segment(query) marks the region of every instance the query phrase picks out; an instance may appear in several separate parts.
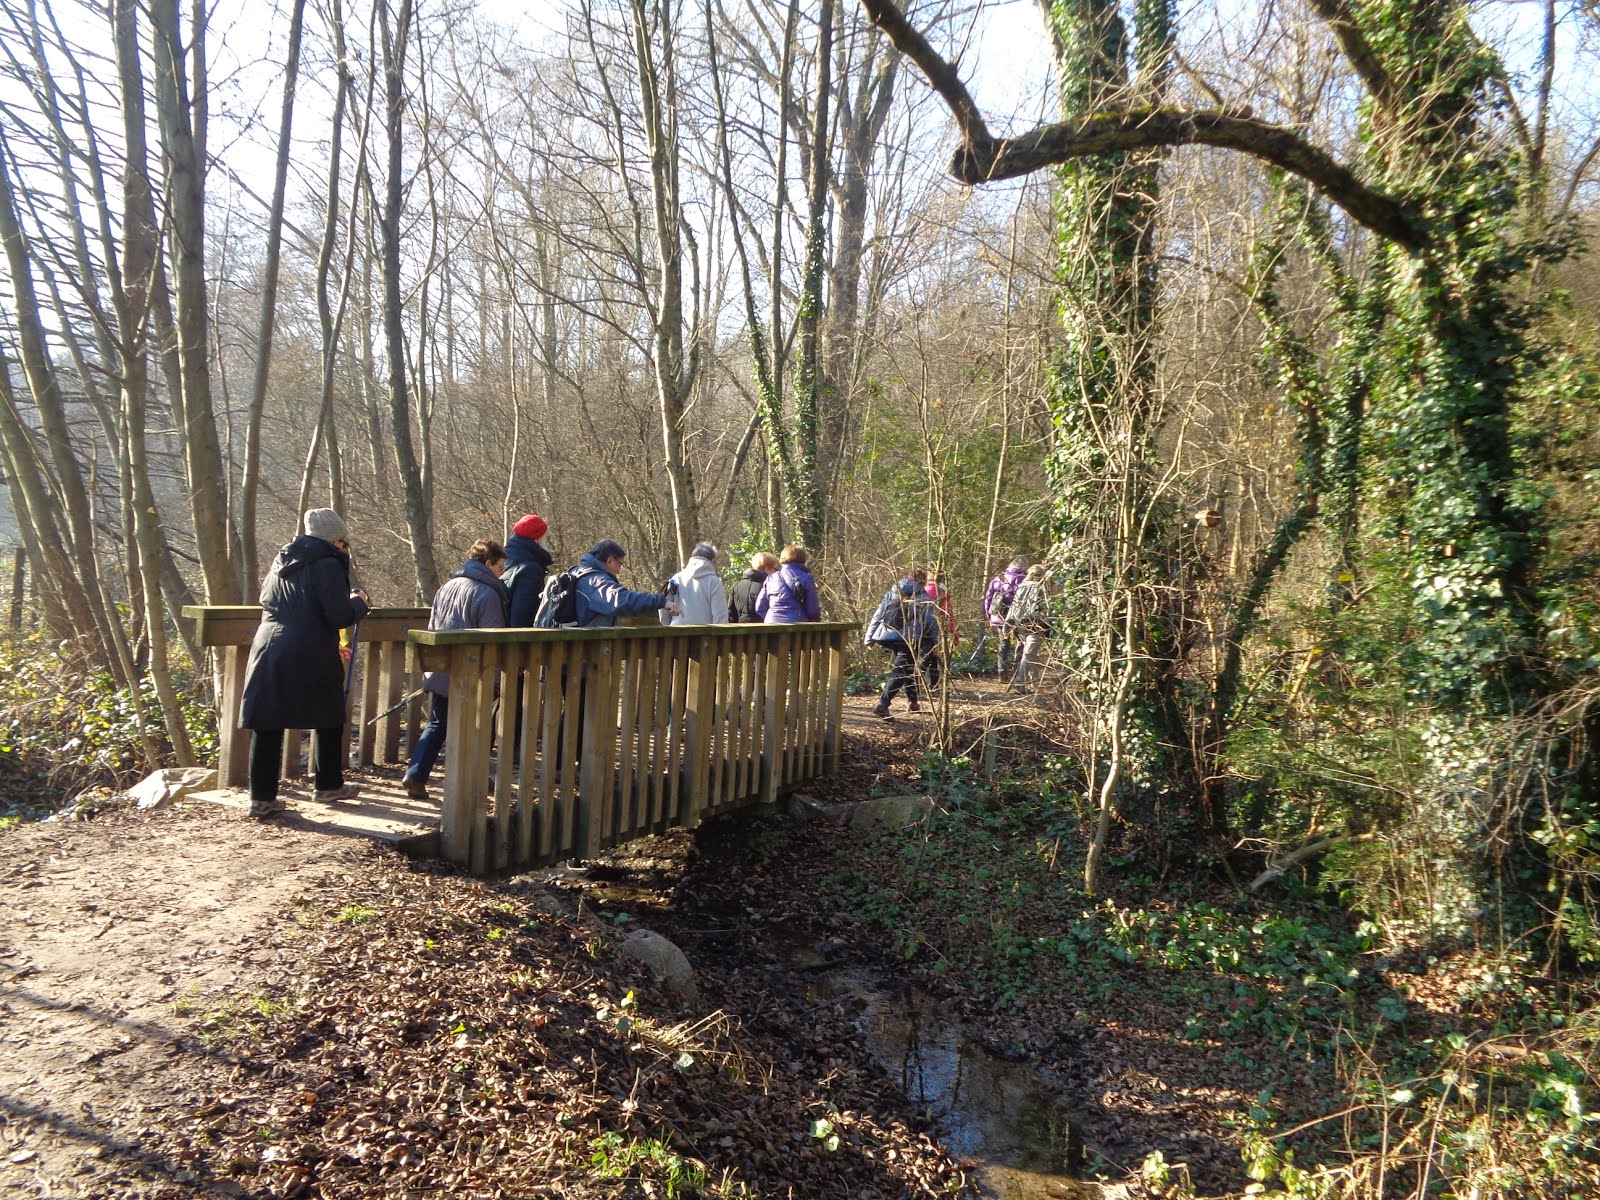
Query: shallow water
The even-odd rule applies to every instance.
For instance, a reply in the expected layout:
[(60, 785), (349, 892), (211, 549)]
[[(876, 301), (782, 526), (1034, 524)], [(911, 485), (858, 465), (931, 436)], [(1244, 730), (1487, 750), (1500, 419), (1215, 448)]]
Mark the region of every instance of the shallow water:
[(860, 1006), (855, 1022), (870, 1053), (912, 1101), (925, 1107), (938, 1124), (943, 1142), (956, 1158), (970, 1161), (969, 1171), (986, 1195), (1002, 1200), (1040, 1200), (1081, 1194), (1075, 1180), (1083, 1159), (1082, 1141), (1068, 1114), (1053, 1101), (1043, 1083), (1025, 1066), (1000, 1060), (966, 1038), (960, 1020), (941, 1002), (915, 990), (894, 997), (875, 990), (865, 975), (847, 970), (820, 974), (810, 990), (815, 999), (843, 998)]

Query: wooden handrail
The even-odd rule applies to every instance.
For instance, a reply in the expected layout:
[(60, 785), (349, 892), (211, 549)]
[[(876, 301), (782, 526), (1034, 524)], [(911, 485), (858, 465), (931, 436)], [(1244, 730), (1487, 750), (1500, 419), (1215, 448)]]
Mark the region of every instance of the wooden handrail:
[[(403, 763), (421, 728), (424, 708), (419, 700), (379, 717), (421, 684), (420, 671), (407, 635), (427, 625), (430, 608), (373, 608), (361, 622), (357, 647), (357, 663), (349, 699), (350, 730), (356, 734), (357, 761), (362, 765)], [(249, 737), (238, 726), (249, 649), (262, 616), (259, 605), (205, 606), (185, 606), (182, 614), (195, 622), (198, 643), (218, 650), (222, 663), (221, 694), (218, 698), (219, 778), (225, 786), (239, 787), (248, 784)], [(286, 731), (283, 765), (284, 777), (292, 778), (305, 773), (310, 757), (302, 758), (304, 731)]]
[[(758, 637), (778, 631), (845, 632), (862, 628), (860, 622), (810, 622), (792, 625), (760, 624), (732, 624), (554, 629), (524, 628), (467, 629), (441, 631), (422, 628), (414, 631), (411, 640), (421, 646), (451, 646), (461, 644), (500, 645), (535, 643), (548, 640), (571, 641), (590, 641), (663, 638), (670, 639), (699, 637), (711, 632), (720, 637)], [(425, 670), (437, 669), (429, 662), (425, 662)]]
[(477, 873), (528, 867), (593, 855), (612, 845), (672, 826), (692, 827), (712, 812), (776, 798), (781, 792), (810, 780), (838, 774), (846, 641), (861, 627), (852, 621), (787, 625), (722, 625), (566, 630), (521, 629), (416, 631), (410, 635), (424, 669), (450, 671), (450, 712), (441, 819), (441, 853)]
[[(362, 622), (350, 703), (360, 764), (406, 762), (425, 718), (420, 699), (379, 717), (420, 685), (423, 670), (450, 670), (451, 696), (441, 815), (441, 853), (476, 872), (524, 868), (597, 853), (611, 845), (753, 802), (772, 802), (785, 790), (838, 772), (846, 648), (860, 625), (852, 622), (570, 629), (427, 630), (427, 608), (373, 609)], [(201, 644), (218, 649), (224, 666), (218, 709), (221, 777), (231, 787), (248, 783), (248, 739), (237, 727), (247, 655), (262, 613), (258, 606), (188, 606)], [(285, 773), (301, 773), (301, 737), (285, 738)]]

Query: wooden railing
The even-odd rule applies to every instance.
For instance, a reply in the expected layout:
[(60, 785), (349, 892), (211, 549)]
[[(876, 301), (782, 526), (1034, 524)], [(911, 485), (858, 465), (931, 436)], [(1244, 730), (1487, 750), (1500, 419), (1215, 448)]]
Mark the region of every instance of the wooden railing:
[[(440, 837), (442, 855), (476, 872), (525, 868), (594, 854), (612, 845), (754, 801), (770, 802), (791, 786), (837, 774), (846, 649), (857, 623), (651, 627), (548, 631), (531, 629), (428, 631), (428, 609), (373, 609), (360, 625), (349, 705), (359, 765), (404, 764), (427, 716), (424, 699), (393, 707), (421, 683), (422, 669), (452, 672)], [(199, 643), (222, 651), (219, 775), (224, 786), (247, 787), (249, 735), (237, 728), (249, 647), (261, 618), (258, 606), (192, 606), (183, 613), (196, 621)], [(312, 760), (302, 730), (285, 737), (284, 777), (304, 774)]]
[[(421, 684), (421, 673), (408, 638), (410, 631), (427, 628), (429, 608), (378, 608), (370, 611), (357, 632), (355, 663), (348, 713), (356, 738), (356, 761), (361, 765), (404, 763), (427, 715), (420, 699), (388, 712), (409, 692)], [(249, 734), (237, 728), (249, 648), (261, 618), (260, 606), (185, 606), (184, 615), (195, 620), (200, 645), (219, 649), (222, 661), (222, 678), (217, 717), (219, 728), (219, 778), (223, 786), (240, 787), (248, 784)], [(295, 779), (309, 769), (310, 751), (302, 746), (307, 731), (288, 731), (284, 744), (284, 778)]]
[(792, 785), (838, 773), (846, 639), (860, 627), (853, 624), (730, 625), (549, 631), (516, 629), (413, 632), (423, 667), (452, 673), (441, 821), (441, 854), (477, 873), (534, 866), (592, 855), (610, 846), (675, 825), (694, 826), (706, 815), (756, 801), (771, 801)]

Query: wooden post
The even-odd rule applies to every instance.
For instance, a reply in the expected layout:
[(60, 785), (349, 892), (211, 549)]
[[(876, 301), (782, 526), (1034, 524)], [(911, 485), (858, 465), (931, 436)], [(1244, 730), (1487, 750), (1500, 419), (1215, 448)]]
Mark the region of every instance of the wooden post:
[(644, 757), (648, 772), (647, 791), (643, 798), (646, 803), (646, 815), (641, 827), (653, 831), (657, 829), (663, 820), (668, 706), (664, 697), (669, 694), (670, 666), (664, 658), (667, 647), (664, 640), (656, 639), (651, 642), (647, 651), (647, 665), (643, 681), (643, 710), (647, 715), (648, 724), (642, 731), (642, 735), (648, 742), (648, 751)]
[(249, 732), (238, 728), (243, 692), (245, 671), (248, 663), (250, 646), (231, 645), (218, 648), (222, 657), (223, 678), (218, 717), (219, 751), (219, 773), (223, 787), (243, 787), (249, 784)]
[(541, 839), (540, 832), (548, 823), (548, 809), (543, 794), (536, 787), (535, 761), (542, 763), (539, 737), (543, 716), (545, 688), (543, 678), (549, 649), (541, 644), (526, 647), (521, 692), (520, 754), (517, 769), (517, 787), (520, 809), (514, 851), (515, 862), (521, 866), (532, 866)]
[(567, 660), (567, 645), (557, 643), (550, 646), (544, 662), (544, 674), (540, 686), (542, 708), (539, 763), (539, 793), (540, 819), (538, 833), (538, 857), (540, 861), (555, 861), (555, 847), (560, 844), (558, 830), (563, 826), (560, 818), (562, 799), (557, 793), (556, 759), (559, 753), (560, 725), (563, 702), (561, 679)]
[(687, 727), (684, 719), (689, 703), (689, 682), (691, 647), (687, 639), (672, 639), (671, 644), (672, 670), (671, 697), (669, 704), (669, 740), (668, 802), (665, 817), (668, 824), (682, 824), (684, 812), (690, 801), (683, 790), (689, 786), (689, 766), (687, 754)]
[[(471, 822), (471, 847), (470, 868), (476, 875), (488, 871), (492, 853), (488, 841), (489, 761), (494, 729), (495, 696), (501, 647), (496, 645), (477, 647), (479, 662), (476, 684), (477, 727), (472, 745), (472, 759), (473, 777), (468, 781)], [(452, 679), (452, 695), (457, 686)]]
[(732, 687), (730, 669), (737, 659), (726, 642), (714, 642), (715, 665), (714, 670), (714, 683), (715, 693), (710, 754), (711, 762), (708, 794), (704, 801), (705, 809), (713, 811), (721, 807), (725, 800), (727, 774), (732, 761), (731, 753)]
[[(286, 783), (304, 778), (302, 764), (302, 752), (306, 731), (299, 729), (290, 729), (284, 731), (281, 765), (281, 777)], [(310, 753), (306, 757), (309, 766)]]
[(741, 803), (750, 798), (756, 789), (757, 780), (756, 761), (759, 739), (756, 705), (759, 653), (759, 643), (752, 638), (743, 638), (740, 645), (741, 657), (740, 714), (741, 728), (737, 782), (734, 799)]
[(397, 655), (387, 654), (380, 656), (380, 673), (381, 711), (387, 712), (379, 722), (377, 729), (377, 740), (381, 762), (388, 764), (397, 763), (399, 756), (401, 726), (405, 719), (404, 713), (387, 711), (394, 707), (404, 694), (405, 672)]
[(578, 735), (581, 714), (586, 645), (580, 641), (569, 644), (561, 704), (562, 717), (559, 754), (560, 758), (561, 834), (558, 840), (559, 858), (577, 856), (578, 806), (576, 794)]
[(513, 786), (516, 772), (514, 750), (517, 735), (518, 701), (524, 655), (522, 646), (500, 646), (500, 662), (503, 669), (500, 679), (499, 705), (495, 724), (498, 740), (498, 760), (493, 787), (494, 835), (490, 860), (495, 870), (501, 870), (511, 865), (515, 831), (511, 817)]
[(619, 668), (622, 674), (619, 720), (619, 754), (617, 778), (618, 827), (634, 830), (642, 829), (646, 825), (635, 787), (645, 778), (639, 767), (645, 746), (638, 727), (641, 665), (649, 643), (629, 641), (619, 659)]
[(446, 762), (443, 786), (440, 847), (442, 857), (463, 866), (470, 866), (472, 853), (472, 829), (474, 809), (482, 807), (487, 769), (487, 726), (479, 709), (482, 654), (480, 646), (457, 646), (450, 652), (450, 708), (445, 750)]
[(694, 640), (687, 665), (685, 730), (686, 746), (686, 784), (688, 793), (681, 807), (681, 823), (690, 829), (697, 825), (708, 798), (713, 715), (716, 690), (716, 644), (711, 636), (703, 636)]
[(586, 675), (582, 698), (583, 730), (578, 790), (580, 857), (589, 857), (603, 849), (606, 803), (611, 781), (604, 777), (606, 739), (614, 736), (614, 710), (607, 712), (607, 699), (610, 693), (611, 667), (614, 657), (614, 642), (604, 641), (584, 644)]
[(765, 703), (765, 743), (763, 749), (760, 801), (769, 804), (775, 804), (784, 776), (787, 725), (789, 672), (788, 644), (784, 636), (774, 633), (764, 638), (766, 655)]
[(839, 771), (842, 736), (842, 713), (846, 668), (845, 639), (849, 631), (835, 630), (829, 633), (827, 714), (822, 773), (826, 778), (837, 778)]
[(358, 765), (369, 766), (375, 763), (376, 729), (372, 722), (379, 712), (379, 665), (382, 658), (394, 654), (402, 648), (398, 644), (390, 642), (370, 642), (358, 650), (362, 654), (361, 671), (361, 700), (356, 740)]

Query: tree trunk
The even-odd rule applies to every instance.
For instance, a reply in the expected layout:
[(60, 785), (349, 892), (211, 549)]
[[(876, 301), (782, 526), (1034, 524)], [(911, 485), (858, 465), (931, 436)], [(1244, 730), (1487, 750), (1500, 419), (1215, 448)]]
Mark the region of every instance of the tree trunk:
[(383, 316), (389, 378), (389, 407), (395, 458), (403, 489), (405, 514), (413, 551), (415, 574), (419, 596), (428, 600), (437, 590), (439, 582), (433, 547), (433, 523), (412, 434), (401, 284), (400, 226), (404, 185), (403, 122), (405, 103), (405, 59), (412, 31), (413, 0), (401, 0), (392, 29), (386, 0), (379, 0), (378, 8), (382, 39), (388, 147), (385, 199), (380, 224), (382, 242)]
[[(276, 312), (277, 289), (293, 117), (302, 35), (305, 0), (292, 0), (273, 191), (269, 213), (252, 383), (248, 409), (243, 470), (240, 488), (240, 529), (243, 587), (244, 595), (254, 595), (258, 589), (259, 558), (257, 544), (256, 514), (260, 480), (261, 426), (269, 377)], [(343, 89), (338, 90), (336, 104), (342, 103)], [(331, 161), (337, 164), (337, 140)]]
[(26, 241), (21, 227), (9, 168), (10, 150), (4, 134), (0, 132), (0, 232), (9, 272), (23, 371), (33, 397), (53, 463), (57, 490), (65, 516), (73, 569), (56, 583), (83, 644), (98, 664), (110, 668), (113, 644), (105, 611), (99, 601), (98, 569), (89, 495), (70, 436), (65, 404), (40, 317)]
[(204, 146), (206, 118), (204, 87), (203, 27), (193, 28), (192, 65), (200, 86), (191, 95), (176, 0), (150, 0), (157, 108), (163, 148), (175, 308), (176, 351), (181, 378), (181, 423), (190, 506), (208, 604), (236, 604), (241, 593), (223, 460), (213, 403), (209, 364), (209, 316), (205, 273)]
[(698, 370), (699, 330), (691, 329), (686, 353), (685, 322), (697, 320), (698, 314), (684, 312), (683, 216), (679, 176), (679, 147), (677, 131), (676, 52), (672, 0), (660, 0), (656, 13), (661, 42), (659, 67), (650, 42), (650, 23), (644, 0), (631, 0), (637, 68), (643, 121), (649, 148), (655, 233), (659, 273), (653, 331), (653, 354), (664, 449), (679, 563), (685, 561), (698, 534), (699, 505), (693, 468), (686, 451), (686, 409)]
[(804, 543), (818, 549), (824, 542), (824, 514), (819, 475), (820, 420), (826, 402), (819, 330), (822, 325), (828, 185), (830, 177), (829, 124), (834, 0), (821, 0), (816, 55), (817, 76), (810, 147), (807, 198), (807, 234), (798, 313), (800, 343), (796, 390), (796, 465), (800, 491), (791, 497)]
[[(118, 66), (123, 95), (124, 136), (122, 285), (119, 290), (118, 319), (122, 407), (134, 516), (130, 554), (140, 562), (150, 674), (161, 706), (168, 737), (179, 765), (188, 766), (195, 762), (181, 706), (171, 675), (160, 574), (164, 551), (149, 470), (146, 428), (149, 286), (160, 250), (148, 170), (143, 84), (138, 45), (136, 0), (114, 0), (113, 18)], [(159, 757), (149, 736), (141, 697), (135, 688), (135, 712), (152, 770), (159, 765)]]

